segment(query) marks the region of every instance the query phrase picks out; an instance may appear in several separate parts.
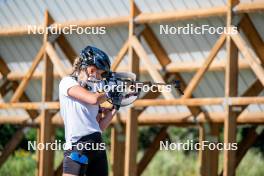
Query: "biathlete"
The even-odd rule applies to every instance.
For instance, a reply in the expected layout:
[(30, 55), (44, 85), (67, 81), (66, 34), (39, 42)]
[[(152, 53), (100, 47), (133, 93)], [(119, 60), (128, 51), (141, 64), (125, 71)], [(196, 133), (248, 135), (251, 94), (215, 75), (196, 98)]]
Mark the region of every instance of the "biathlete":
[(87, 80), (98, 80), (102, 79), (102, 75), (110, 71), (111, 64), (109, 58), (106, 53), (99, 49), (91, 46), (88, 46), (82, 50), (78, 58), (76, 58), (73, 66), (73, 70), (72, 74), (63, 78), (60, 83), (59, 86), (60, 112), (64, 122), (66, 143), (65, 147), (63, 165), (63, 176), (77, 175), (98, 176), (108, 176), (108, 166), (106, 152), (104, 143), (102, 141), (101, 132), (108, 127), (114, 115), (116, 114), (117, 110), (115, 109), (100, 108), (100, 104), (104, 102), (109, 98), (106, 93), (99, 93), (87, 89)]

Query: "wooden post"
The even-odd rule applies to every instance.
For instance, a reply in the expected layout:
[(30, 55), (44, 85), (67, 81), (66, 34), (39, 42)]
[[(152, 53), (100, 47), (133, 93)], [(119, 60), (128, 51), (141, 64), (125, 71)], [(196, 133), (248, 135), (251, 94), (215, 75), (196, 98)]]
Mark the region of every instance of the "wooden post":
[[(208, 176), (209, 174), (209, 168), (210, 166), (208, 164), (208, 150), (200, 150), (199, 153), (199, 175), (204, 176)], [(199, 124), (199, 142), (201, 145), (204, 140), (205, 142), (206, 136), (206, 128), (205, 130), (204, 124)]]
[[(235, 143), (236, 141), (236, 126), (237, 112), (234, 111), (232, 104), (228, 104), (228, 98), (237, 96), (238, 88), (238, 50), (233, 41), (230, 35), (227, 35), (226, 42), (227, 58), (227, 62), (225, 76), (225, 96), (227, 100), (225, 104), (226, 117), (224, 123), (224, 143), (226, 144), (231, 143)], [(234, 176), (235, 174), (236, 151), (232, 150), (224, 150), (224, 176)], [(233, 27), (233, 23), (232, 16), (233, 18), (232, 10), (234, 6), (238, 3), (238, 1), (232, 0), (228, 0), (227, 5), (228, 10), (227, 11), (227, 28)]]
[[(260, 132), (260, 134), (258, 134), (256, 130), (257, 128), (257, 126), (252, 126), (248, 131), (246, 135), (240, 142), (238, 145), (238, 149), (236, 155), (236, 166), (237, 168), (239, 164), (250, 148), (258, 139), (259, 136), (263, 135), (264, 131)], [(221, 176), (223, 175), (223, 171), (222, 170), (221, 173), (218, 175)]]
[[(128, 112), (126, 128), (125, 155), (125, 170), (124, 175), (127, 176), (136, 176), (137, 174), (137, 146), (138, 141), (137, 137), (138, 128), (137, 130), (138, 124), (137, 120), (138, 116), (138, 111), (134, 108), (129, 108)], [(131, 39), (135, 36), (134, 33), (134, 18), (136, 14), (134, 2), (134, 0), (130, 0), (130, 8), (129, 29), (129, 46), (128, 50), (129, 58), (129, 70), (133, 72), (137, 75), (137, 79), (138, 79), (139, 73), (139, 59), (136, 54), (131, 44)]]
[(137, 120), (138, 116), (138, 112), (137, 110), (133, 108), (129, 108), (128, 113), (126, 127), (126, 132), (125, 155), (125, 176), (136, 176), (137, 174), (137, 157), (138, 135), (138, 122)]
[[(50, 59), (47, 54), (46, 52), (44, 55), (44, 69), (42, 81), (42, 103), (44, 103), (47, 101), (52, 101), (53, 85), (53, 65)], [(40, 124), (40, 132), (39, 130), (40, 137), (39, 142), (45, 144), (49, 142), (53, 142), (55, 139), (54, 135), (54, 131), (52, 123), (52, 115), (50, 111), (43, 106), (41, 111)], [(53, 171), (54, 153), (55, 152), (50, 149), (45, 148), (44, 150), (40, 150), (39, 153), (39, 171), (38, 175), (41, 176), (49, 176), (53, 175)], [(50, 17), (48, 11), (46, 11), (45, 14), (45, 25), (46, 27), (53, 23), (53, 21)], [(43, 43), (44, 47), (46, 47), (48, 36), (48, 34), (44, 34), (44, 39)]]
[[(209, 170), (209, 175), (212, 176), (217, 175), (218, 173), (218, 167), (219, 153), (218, 149), (213, 149), (215, 150), (209, 150), (209, 158), (210, 166), (211, 166)], [(215, 145), (218, 141), (219, 143), (219, 126), (221, 125), (214, 123), (209, 123), (210, 125), (210, 132), (207, 139), (211, 142), (215, 143)]]
[[(199, 153), (200, 173), (201, 176), (212, 176), (217, 175), (218, 171), (218, 164), (219, 156), (219, 152), (217, 149), (213, 150), (209, 150), (209, 148), (205, 148), (205, 150), (200, 150)], [(217, 143), (219, 138), (219, 124), (213, 123), (208, 122), (206, 118), (206, 122), (202, 124), (199, 125), (199, 140), (200, 144), (204, 141), (208, 141), (212, 143)]]
[[(54, 136), (54, 131), (52, 123), (52, 118), (51, 114), (48, 109), (43, 108), (41, 112), (40, 125), (40, 142), (45, 144), (46, 143), (55, 141)], [(52, 100), (53, 84), (53, 76), (52, 78), (53, 70), (53, 66), (46, 53), (44, 56), (44, 62), (45, 66), (44, 67), (45, 69), (43, 77), (42, 86), (42, 100), (43, 102)], [(54, 151), (53, 151), (49, 149), (45, 149), (40, 151), (40, 161), (39, 172), (39, 176), (48, 176), (53, 175), (53, 159)]]
[(125, 156), (123, 155), (125, 151), (125, 132), (122, 128), (120, 129), (118, 125), (121, 125), (119, 121), (116, 125), (118, 126), (116, 126), (114, 125), (111, 129), (111, 161), (112, 171), (111, 176), (123, 176), (124, 174), (124, 162)]

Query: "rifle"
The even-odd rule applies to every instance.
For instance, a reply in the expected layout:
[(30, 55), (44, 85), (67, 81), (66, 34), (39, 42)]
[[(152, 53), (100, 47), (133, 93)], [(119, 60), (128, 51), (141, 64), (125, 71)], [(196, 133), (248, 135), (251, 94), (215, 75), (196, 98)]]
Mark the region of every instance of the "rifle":
[[(107, 101), (112, 104), (115, 109), (119, 109), (121, 107), (127, 106), (131, 104), (137, 99), (139, 98), (139, 94), (143, 91), (144, 86), (150, 88), (154, 86), (157, 90), (159, 86), (161, 86), (174, 87), (180, 95), (184, 95), (184, 93), (181, 89), (179, 80), (174, 80), (170, 82), (166, 83), (160, 83), (148, 81), (136, 81), (136, 76), (134, 73), (130, 72), (109, 72), (107, 73), (102, 75), (103, 79), (101, 80), (87, 80), (87, 89), (91, 91), (100, 92), (106, 92), (108, 99)], [(107, 90), (104, 88), (108, 88)]]

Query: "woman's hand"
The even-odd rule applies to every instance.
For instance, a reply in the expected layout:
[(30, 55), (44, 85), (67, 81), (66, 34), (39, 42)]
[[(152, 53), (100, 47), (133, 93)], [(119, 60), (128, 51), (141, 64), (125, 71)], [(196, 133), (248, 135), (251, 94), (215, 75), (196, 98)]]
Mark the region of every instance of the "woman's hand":
[(106, 129), (110, 124), (113, 117), (117, 112), (117, 110), (115, 109), (109, 108), (105, 108), (101, 107), (101, 119), (100, 117), (98, 122), (100, 127), (102, 131)]
[(104, 117), (109, 116), (114, 116), (116, 114), (116, 110), (112, 108), (107, 108), (101, 107), (101, 111)]

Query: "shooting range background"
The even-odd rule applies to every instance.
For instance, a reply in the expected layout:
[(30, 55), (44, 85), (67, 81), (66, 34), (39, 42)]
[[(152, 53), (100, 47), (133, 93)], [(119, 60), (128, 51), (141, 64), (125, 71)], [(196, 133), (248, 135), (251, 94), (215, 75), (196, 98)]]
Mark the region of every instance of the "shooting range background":
[[(7, 77), (8, 82), (20, 81), (30, 68), (33, 60), (43, 44), (43, 35), (35, 35), (19, 34), (19, 30), (24, 30), (26, 25), (42, 25), (45, 20), (45, 13), (46, 9), (56, 23), (64, 23), (75, 24), (79, 22), (83, 25), (91, 20), (98, 19), (109, 19), (109, 24), (114, 19), (119, 19), (119, 24), (114, 26), (106, 25), (106, 34), (102, 35), (73, 34), (64, 36), (75, 53), (68, 56), (58, 43), (54, 43), (54, 50), (62, 64), (62, 66), (68, 74), (71, 67), (71, 60), (85, 45), (93, 45), (105, 51), (110, 57), (113, 64), (129, 35), (128, 22), (130, 14), (130, 2), (123, 0), (101, 0), (95, 1), (89, 0), (39, 1), (31, 0), (21, 1), (17, 0), (7, 1), (2, 0), (0, 3), (0, 53), (1, 59), (10, 70), (7, 75), (1, 74)], [(220, 15), (207, 16), (203, 18), (197, 18), (194, 16), (186, 19), (155, 22), (148, 24), (172, 61), (167, 67), (172, 72), (179, 72), (187, 86), (198, 69), (203, 63), (210, 53), (212, 48), (221, 35), (216, 34), (212, 35), (207, 33), (202, 35), (193, 34), (189, 35), (181, 34), (177, 35), (165, 34), (160, 35), (159, 25), (180, 26), (185, 26), (190, 23), (196, 26), (207, 24), (213, 27), (222, 26), (226, 26), (226, 16)], [(225, 75), (224, 71), (227, 54), (225, 44), (214, 58), (214, 61), (216, 66), (206, 72), (197, 87), (192, 93), (193, 97), (200, 98), (208, 97), (213, 98), (225, 96)], [(227, 2), (222, 0), (205, 0), (179, 1), (167, 0), (163, 1), (157, 0), (137, 0), (135, 3), (142, 13), (147, 14), (169, 12), (186, 11), (190, 12), (194, 9), (208, 9), (226, 6)], [(190, 113), (189, 108), (183, 105), (171, 105), (169, 106), (157, 106), (147, 107), (143, 114), (146, 118), (150, 117), (149, 123), (155, 126), (155, 119), (160, 118), (173, 117), (177, 118), (177, 114), (181, 115)], [(238, 74), (238, 97), (242, 95), (255, 81), (256, 77), (243, 55), (239, 52), (238, 57), (241, 62), (241, 67)], [(42, 93), (41, 74), (44, 70), (43, 61), (36, 68), (35, 74), (26, 87), (25, 93), (33, 103), (42, 101)], [(22, 124), (23, 119), (31, 119), (27, 111), (22, 108), (2, 108), (0, 111), (0, 120), (1, 124)], [(247, 12), (257, 31), (262, 41), (262, 49), (264, 38), (264, 26), (263, 1), (247, 1), (241, 0), (240, 3), (249, 4), (253, 6), (259, 2), (260, 7), (256, 10), (240, 10)], [(263, 118), (264, 104), (251, 104), (245, 109), (244, 113), (252, 113), (253, 122), (255, 113), (259, 119), (258, 122), (263, 123)], [(144, 37), (140, 36), (139, 40), (145, 50), (153, 65), (161, 68), (158, 59), (153, 52)], [(214, 113), (225, 113), (225, 106), (220, 104), (218, 105), (204, 105), (200, 107), (203, 112)], [(54, 79), (53, 94), (52, 101), (58, 100), (58, 85), (60, 78), (55, 64), (54, 69), (57, 75)], [(148, 74), (144, 63), (140, 58), (140, 68), (144, 71), (140, 75), (140, 80), (148, 80), (157, 81)], [(135, 162), (133, 160), (126, 162), (125, 172), (135, 176), (136, 170)], [(128, 55), (125, 55), (117, 70), (126, 71), (130, 65)], [(1, 102), (9, 102), (13, 95), (13, 91), (8, 91), (2, 98)], [(120, 114), (122, 118), (129, 118), (129, 107), (123, 108)], [(250, 51), (256, 56), (255, 52), (244, 33), (241, 30), (241, 35), (246, 41)], [(59, 118), (59, 114), (57, 113), (56, 125), (61, 126), (62, 122)], [(172, 91), (175, 98), (180, 98), (176, 91)], [(181, 123), (175, 122), (170, 124), (181, 126)], [(6, 77), (2, 77), (1, 84), (6, 81)], [(127, 17), (123, 21), (118, 17)], [(263, 97), (263, 90), (258, 96)], [(162, 124), (158, 119), (156, 125)], [(118, 169), (116, 175), (123, 171)], [(194, 121), (192, 125), (198, 126)], [(131, 154), (137, 150), (132, 149)], [(163, 123), (169, 125), (169, 121)], [(112, 135), (116, 133), (113, 129)], [(107, 20), (103, 23), (108, 24)], [(236, 16), (233, 20), (237, 20)], [(182, 125), (186, 125), (183, 121)], [(151, 119), (152, 116), (156, 118)]]

